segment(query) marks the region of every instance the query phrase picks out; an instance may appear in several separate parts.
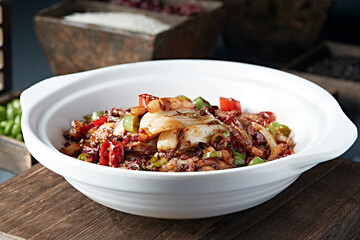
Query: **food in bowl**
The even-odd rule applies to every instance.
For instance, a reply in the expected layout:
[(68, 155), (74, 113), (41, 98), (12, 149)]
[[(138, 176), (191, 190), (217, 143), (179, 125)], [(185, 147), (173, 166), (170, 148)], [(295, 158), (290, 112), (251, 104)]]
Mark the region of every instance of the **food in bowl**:
[(71, 128), (64, 133), (66, 140), (65, 146), (59, 150), (65, 154), (83, 161), (111, 167), (127, 169), (167, 172), (187, 172), (221, 170), (253, 165), (275, 160), (293, 154), (294, 142), (290, 136), (291, 128), (277, 122), (274, 113), (270, 112), (250, 113), (243, 112), (239, 101), (231, 98), (220, 97), (220, 107), (211, 104), (201, 97), (191, 100), (185, 96), (169, 97), (161, 98), (147, 94), (140, 94), (139, 99), (139, 105), (125, 110), (117, 108), (96, 112), (86, 116), (83, 121), (72, 120)]

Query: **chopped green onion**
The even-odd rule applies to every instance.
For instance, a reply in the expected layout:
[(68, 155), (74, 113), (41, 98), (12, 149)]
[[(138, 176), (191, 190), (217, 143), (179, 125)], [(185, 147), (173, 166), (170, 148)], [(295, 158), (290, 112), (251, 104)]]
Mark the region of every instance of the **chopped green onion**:
[(94, 121), (98, 119), (103, 115), (104, 115), (104, 112), (102, 111), (98, 111), (100, 112), (93, 112), (92, 117), (91, 115), (91, 120)]
[(203, 106), (207, 106), (205, 107), (209, 108), (212, 106), (208, 103), (210, 102), (208, 102), (201, 97), (198, 97), (194, 99), (193, 102), (196, 106), (196, 108), (200, 110)]
[(254, 165), (264, 163), (265, 161), (259, 157), (254, 157), (249, 163), (248, 165), (251, 166), (249, 165)]
[(158, 161), (158, 156), (156, 155), (154, 155), (150, 160), (151, 163), (155, 163), (154, 162)]
[(245, 160), (245, 156), (242, 154), (236, 151), (232, 150), (231, 153), (232, 151), (233, 156), (243, 157)]
[(224, 137), (226, 138), (230, 137), (230, 133), (231, 132), (227, 131), (223, 133)]
[(191, 101), (189, 98), (183, 95), (178, 95), (177, 98), (188, 101)]
[(168, 159), (164, 157), (160, 159), (153, 163), (152, 164), (156, 167), (160, 167), (165, 163), (169, 160)]
[(124, 120), (123, 125), (125, 130), (131, 132), (137, 132), (139, 127), (140, 122), (138, 118), (136, 116), (130, 115), (126, 115), (124, 118)]
[(213, 158), (221, 158), (222, 156), (222, 152), (220, 151), (211, 151), (213, 152), (208, 152), (203, 154), (202, 158), (204, 159)]
[(84, 161), (87, 156), (88, 158), (89, 154), (85, 153), (81, 153), (78, 157), (78, 159)]
[(245, 164), (245, 156), (241, 153), (237, 152), (233, 150), (230, 152), (232, 152), (234, 159), (234, 164), (238, 165), (239, 166), (244, 166)]
[(245, 159), (243, 159), (240, 157), (234, 157), (234, 164), (238, 166), (244, 166), (245, 164)]

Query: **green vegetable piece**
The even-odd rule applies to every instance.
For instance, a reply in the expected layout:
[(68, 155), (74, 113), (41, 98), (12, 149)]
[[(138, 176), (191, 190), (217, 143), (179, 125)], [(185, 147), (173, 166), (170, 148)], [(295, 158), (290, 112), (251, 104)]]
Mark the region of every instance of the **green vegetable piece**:
[(267, 125), (267, 129), (273, 136), (275, 133), (276, 128), (280, 125), (279, 123), (274, 121)]
[(17, 98), (11, 101), (12, 106), (16, 109), (21, 109), (20, 100)]
[(178, 95), (177, 98), (179, 98), (183, 100), (191, 101), (189, 98), (183, 95)]
[(157, 161), (158, 161), (158, 156), (154, 155), (150, 160), (151, 163), (153, 163)]
[(164, 157), (159, 160), (153, 163), (152, 164), (156, 167), (160, 167), (165, 163), (168, 161), (167, 158)]
[(6, 120), (7, 117), (6, 108), (5, 106), (0, 106), (0, 121)]
[(281, 124), (278, 128), (279, 132), (280, 132), (287, 137), (289, 136), (291, 131), (290, 128), (285, 125)]
[(230, 152), (232, 152), (234, 159), (234, 164), (236, 164), (238, 166), (244, 166), (245, 164), (245, 156), (241, 153), (237, 152), (233, 150)]
[(7, 121), (5, 126), (4, 129), (4, 135), (9, 136), (12, 130), (13, 125), (14, 127), (15, 122), (12, 120), (8, 120), (10, 121)]
[(5, 121), (1, 121), (0, 124), (0, 128), (4, 129), (7, 124), (7, 120), (3, 120)]
[(233, 156), (243, 157), (245, 160), (245, 156), (242, 154), (236, 151), (232, 150), (231, 153), (232, 151)]
[(222, 156), (222, 152), (220, 151), (211, 151), (213, 152), (208, 152), (203, 154), (202, 158), (204, 159), (213, 158), (221, 158)]
[(16, 136), (20, 133), (21, 133), (21, 124), (19, 123), (15, 123), (15, 122), (14, 120), (14, 124), (11, 130), (10, 135), (15, 137)]
[(248, 165), (251, 166), (249, 165), (254, 165), (264, 163), (265, 161), (259, 157), (254, 157), (249, 163)]
[(271, 123), (267, 126), (267, 130), (269, 130), (269, 132), (273, 135), (275, 135), (276, 132), (279, 132), (284, 135), (288, 137), (290, 134), (291, 130), (285, 125), (281, 124), (277, 122), (273, 122)]
[(23, 137), (22, 133), (20, 133), (16, 135), (15, 138), (15, 139), (19, 141), (23, 141)]
[(123, 125), (125, 130), (131, 132), (137, 132), (139, 127), (140, 123), (139, 119), (135, 116), (131, 115), (126, 115), (124, 118), (124, 120)]
[(20, 106), (20, 101), (19, 99), (15, 99), (11, 101), (11, 105), (13, 106), (15, 113), (15, 115), (21, 115), (22, 113), (21, 104)]
[(224, 137), (226, 138), (230, 137), (230, 133), (231, 132), (227, 131), (223, 133)]
[(90, 156), (89, 155), (88, 153), (81, 153), (78, 157), (78, 159), (84, 161), (86, 157)]
[(194, 99), (193, 102), (196, 106), (196, 108), (200, 110), (203, 106), (206, 106), (207, 108), (211, 108), (211, 105), (208, 103), (210, 102), (208, 102), (201, 97), (198, 97)]
[(98, 120), (103, 114), (104, 116), (104, 112), (102, 111), (98, 111), (100, 112), (93, 112), (92, 116), (91, 117), (92, 122), (93, 121)]
[(20, 123), (21, 125), (21, 115), (16, 115), (14, 121), (16, 123)]
[(245, 164), (245, 160), (240, 157), (234, 157), (234, 164), (238, 166), (244, 166)]
[(7, 120), (14, 120), (16, 115), (17, 115), (16, 111), (12, 104), (10, 103), (7, 104), (6, 114)]
[(86, 121), (91, 121), (92, 119), (92, 113), (91, 115), (87, 115), (83, 117)]

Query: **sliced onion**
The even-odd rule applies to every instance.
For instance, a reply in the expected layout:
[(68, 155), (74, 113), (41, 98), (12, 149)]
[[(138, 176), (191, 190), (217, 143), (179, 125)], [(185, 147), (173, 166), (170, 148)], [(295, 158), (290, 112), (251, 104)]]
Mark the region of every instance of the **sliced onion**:
[(123, 127), (124, 118), (119, 122), (118, 122), (113, 132), (114, 137), (115, 136), (118, 136), (125, 132), (124, 125)]
[(203, 116), (191, 109), (179, 109), (175, 111), (158, 111), (154, 113), (149, 112), (144, 115), (140, 122), (139, 136), (141, 140), (145, 140), (150, 139), (156, 136), (162, 132), (173, 129), (178, 129), (190, 126), (206, 124), (212, 121), (216, 121), (213, 115), (209, 114)]
[(275, 138), (273, 136), (266, 128), (259, 124), (255, 122), (252, 122), (253, 127), (262, 134), (265, 138), (271, 150), (277, 146), (277, 144)]
[(162, 98), (154, 100), (151, 101), (147, 106), (147, 108), (150, 113), (154, 113), (158, 111), (169, 111), (186, 108), (187, 109), (194, 109), (194, 105), (191, 101), (185, 100), (177, 97), (173, 97), (171, 98)]
[(178, 140), (179, 129), (174, 129), (172, 130), (164, 131), (159, 135), (157, 143), (157, 147), (158, 151), (168, 151), (172, 149), (176, 149), (179, 141)]
[(182, 149), (188, 149), (192, 148), (197, 147), (200, 142), (207, 143), (209, 143), (213, 135), (227, 131), (228, 129), (227, 125), (197, 125), (193, 126), (187, 127), (181, 130), (182, 134), (182, 137), (178, 140), (180, 141), (179, 148)]

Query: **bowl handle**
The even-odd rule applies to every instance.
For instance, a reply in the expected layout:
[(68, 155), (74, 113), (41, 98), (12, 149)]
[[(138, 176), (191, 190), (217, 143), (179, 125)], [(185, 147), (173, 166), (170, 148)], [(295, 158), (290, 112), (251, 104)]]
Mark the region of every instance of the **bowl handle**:
[(333, 131), (329, 131), (317, 144), (313, 146), (303, 154), (299, 157), (299, 161), (294, 165), (297, 168), (308, 168), (322, 162), (334, 159), (342, 154), (351, 147), (357, 138), (358, 135), (357, 128), (345, 114), (341, 111), (336, 116), (338, 117), (334, 124), (336, 126)]

